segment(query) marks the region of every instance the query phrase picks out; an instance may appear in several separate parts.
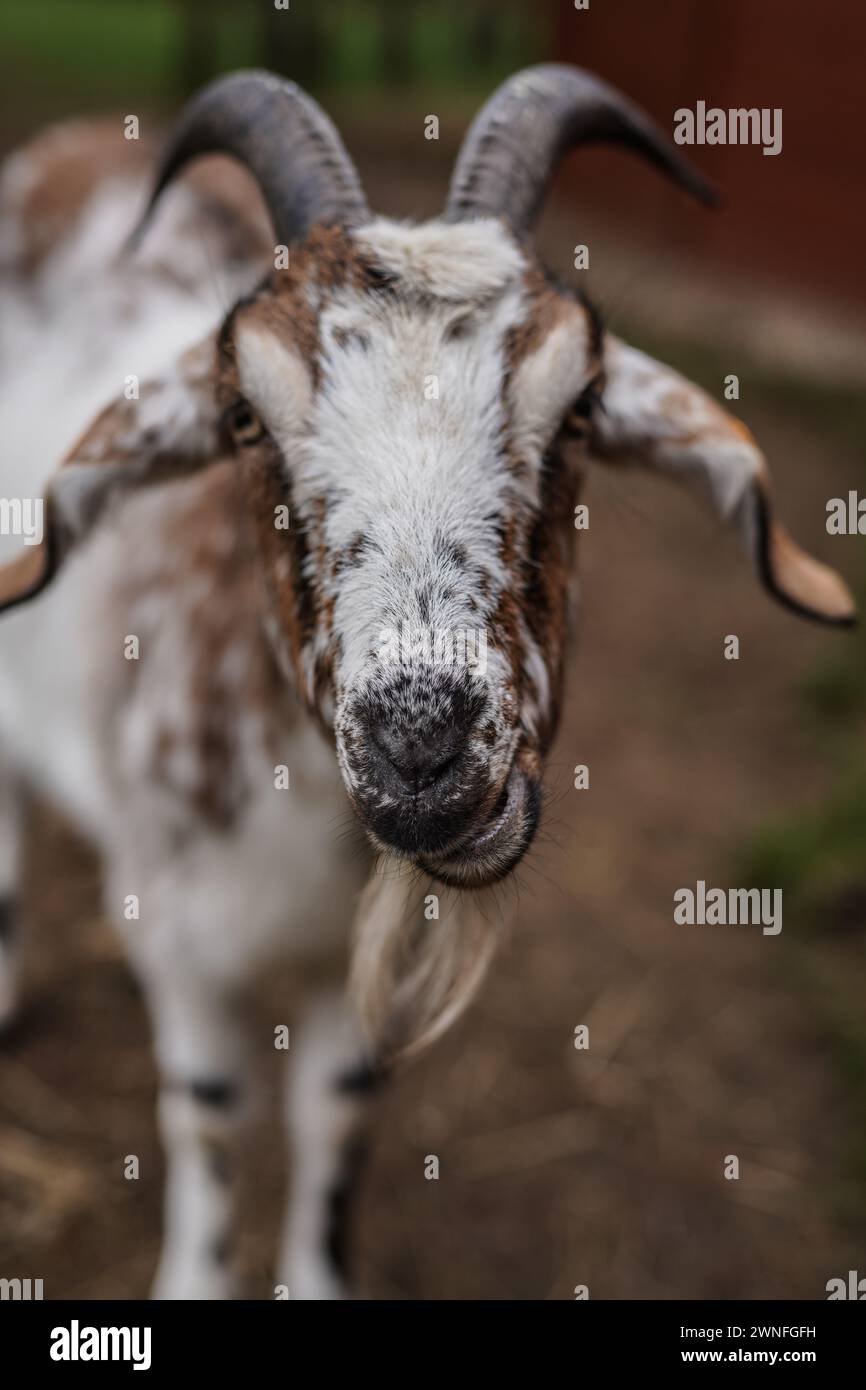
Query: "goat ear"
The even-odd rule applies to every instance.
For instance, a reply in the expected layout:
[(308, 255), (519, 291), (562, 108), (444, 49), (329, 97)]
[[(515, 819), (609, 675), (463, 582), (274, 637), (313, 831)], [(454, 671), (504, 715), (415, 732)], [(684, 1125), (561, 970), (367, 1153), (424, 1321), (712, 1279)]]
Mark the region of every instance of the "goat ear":
[(769, 594), (797, 614), (831, 624), (849, 626), (856, 620), (856, 607), (847, 585), (836, 571), (802, 551), (775, 517), (766, 461), (745, 426), (719, 406), (701, 389), (646, 355), (609, 336), (606, 341), (604, 401), (592, 424), (591, 451), (597, 458), (639, 463), (664, 473), (704, 494), (717, 514), (736, 530)]
[(218, 414), (213, 386), (214, 343), (212, 337), (185, 354), (164, 377), (140, 384), (136, 399), (121, 398), (104, 409), (69, 452), (45, 490), (41, 513), (41, 538), (0, 569), (0, 612), (35, 597), (49, 584), (72, 549), (89, 534), (110, 501), (126, 490), (169, 479), (203, 466), (218, 453)]

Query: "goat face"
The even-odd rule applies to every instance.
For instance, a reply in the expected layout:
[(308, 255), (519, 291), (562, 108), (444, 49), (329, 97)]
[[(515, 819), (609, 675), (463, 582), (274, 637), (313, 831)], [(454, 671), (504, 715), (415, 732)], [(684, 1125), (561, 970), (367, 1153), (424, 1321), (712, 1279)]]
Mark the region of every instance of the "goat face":
[[(442, 879), (476, 885), (506, 873), (525, 851), (537, 826), (540, 765), (554, 726), (560, 680), (577, 469), (571, 414), (593, 388), (600, 370), (599, 337), (585, 306), (552, 290), (498, 221), (457, 225), (372, 223), (351, 234), (319, 228), (258, 294), (231, 314), (221, 337), (221, 389), (230, 426), (236, 420), (274, 600), (297, 680), (310, 705), (335, 731), (340, 764), (352, 804), (376, 843), (411, 857)], [(274, 529), (281, 506), (289, 508), (289, 531)]]

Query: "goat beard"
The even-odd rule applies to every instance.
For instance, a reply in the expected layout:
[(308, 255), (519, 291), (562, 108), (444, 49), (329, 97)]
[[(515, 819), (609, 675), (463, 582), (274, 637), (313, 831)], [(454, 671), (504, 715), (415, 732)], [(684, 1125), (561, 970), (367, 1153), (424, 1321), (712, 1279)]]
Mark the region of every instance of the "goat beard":
[[(361, 896), (354, 927), (349, 986), (372, 1055), (383, 1065), (408, 1059), (445, 1034), (476, 996), (503, 932), (502, 902), (490, 903), (484, 890), (467, 894), (445, 889), (420, 875), (416, 867), (401, 860), (387, 858), (380, 862)], [(427, 895), (434, 893), (445, 898), (441, 918), (427, 920), (424, 909)]]

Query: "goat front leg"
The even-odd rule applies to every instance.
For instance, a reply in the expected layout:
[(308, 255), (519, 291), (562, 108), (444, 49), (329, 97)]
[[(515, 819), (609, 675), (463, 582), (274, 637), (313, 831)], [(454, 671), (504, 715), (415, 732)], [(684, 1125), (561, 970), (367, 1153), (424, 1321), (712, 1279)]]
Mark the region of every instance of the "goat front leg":
[(221, 987), (201, 976), (185, 976), (172, 961), (157, 975), (148, 972), (145, 986), (153, 1021), (160, 1076), (159, 1121), (166, 1157), (165, 1223), (162, 1252), (153, 1290), (155, 1299), (229, 1299), (235, 1292), (231, 1262), (235, 1199), (234, 1158), (246, 1111), (248, 1077), (245, 1041), (238, 1016)]
[(362, 1041), (352, 1007), (338, 991), (320, 992), (310, 1001), (291, 1041), (284, 1113), (292, 1162), (290, 1195), (284, 1224), (278, 1275), (290, 1299), (323, 1300), (347, 1298), (348, 1238), (353, 1202), (363, 1164), (372, 1099), (383, 1079)]

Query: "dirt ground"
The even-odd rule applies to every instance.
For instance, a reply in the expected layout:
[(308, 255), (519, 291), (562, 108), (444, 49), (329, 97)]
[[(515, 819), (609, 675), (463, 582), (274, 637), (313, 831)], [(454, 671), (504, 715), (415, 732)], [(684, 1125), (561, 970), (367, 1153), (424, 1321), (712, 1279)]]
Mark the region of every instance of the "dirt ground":
[[(518, 921), (475, 1008), (454, 1033), (395, 1083), (383, 1102), (355, 1234), (361, 1291), (375, 1299), (569, 1299), (582, 1283), (594, 1298), (822, 1298), (827, 1279), (863, 1264), (863, 1232), (839, 1221), (848, 1182), (844, 1159), (854, 1121), (826, 1041), (790, 975), (791, 936), (764, 937), (757, 927), (677, 927), (672, 920), (673, 892), (698, 880), (728, 886), (732, 852), (768, 814), (819, 798), (832, 776), (818, 749), (805, 742), (793, 691), (806, 672), (843, 637), (798, 622), (765, 599), (732, 540), (660, 480), (598, 472), (589, 486), (590, 528), (582, 543), (583, 613), (561, 733), (550, 765), (548, 811), (538, 846), (517, 875)], [(33, 938), (28, 1008), (0, 1051), (0, 1271), (45, 1279), (45, 1297), (143, 1297), (158, 1251), (162, 1166), (153, 1122), (155, 1080), (142, 1005), (99, 909), (96, 867), (83, 845), (43, 807), (34, 809), (25, 901)], [(838, 558), (822, 528), (825, 499), (849, 487), (854, 461), (795, 419), (742, 406), (774, 466), (782, 511), (796, 535), (826, 557)], [(251, 1145), (242, 1256), (249, 1294), (269, 1297), (282, 1181), (281, 1147), (270, 1095)], [(733, 632), (740, 638), (740, 661), (723, 660), (723, 639)], [(589, 764), (590, 790), (572, 790), (572, 768)], [(140, 1156), (140, 1181), (123, 1179), (123, 1155)], [(590, 1050), (574, 1050), (577, 1025), (589, 1024)], [(424, 1179), (425, 1155), (440, 1158), (439, 1181)], [(727, 1155), (740, 1157), (739, 1181), (722, 1176)], [(273, 1093), (274, 1051), (262, 1048)]]

